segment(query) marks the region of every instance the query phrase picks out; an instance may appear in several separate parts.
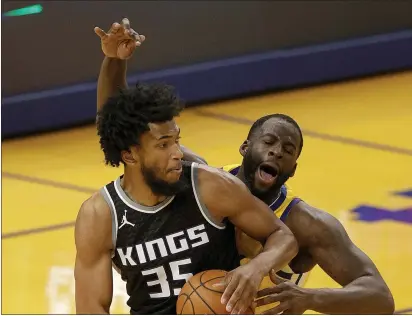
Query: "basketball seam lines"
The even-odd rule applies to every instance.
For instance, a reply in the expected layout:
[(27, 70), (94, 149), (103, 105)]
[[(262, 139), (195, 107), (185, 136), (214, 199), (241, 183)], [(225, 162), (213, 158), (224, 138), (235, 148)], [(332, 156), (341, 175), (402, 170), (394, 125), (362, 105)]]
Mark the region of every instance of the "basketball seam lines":
[[(209, 305), (197, 291), (197, 288), (196, 288), (192, 285), (190, 281), (188, 281), (189, 284), (192, 288), (194, 292), (196, 292), (197, 295), (210, 310), (211, 312), (212, 310), (213, 314), (217, 314), (214, 311)], [(204, 271), (200, 277), (201, 280), (201, 276), (205, 273)], [(191, 295), (193, 293), (192, 291)]]
[(185, 293), (184, 293), (181, 295), (178, 296), (183, 296), (183, 294), (186, 298), (185, 302), (183, 304), (181, 309), (180, 314), (181, 315), (184, 309), (184, 307), (189, 300), (192, 306), (192, 311), (194, 314), (194, 307), (193, 303), (190, 299), (190, 296), (193, 292), (189, 295)]
[(212, 289), (206, 286), (206, 284), (207, 282), (215, 280), (215, 279), (224, 278), (224, 276), (217, 277), (210, 279), (204, 283), (202, 280), (202, 278), (204, 274), (201, 274), (200, 279), (199, 277), (200, 284), (196, 289), (202, 286), (210, 291), (221, 294), (225, 293), (224, 292)]

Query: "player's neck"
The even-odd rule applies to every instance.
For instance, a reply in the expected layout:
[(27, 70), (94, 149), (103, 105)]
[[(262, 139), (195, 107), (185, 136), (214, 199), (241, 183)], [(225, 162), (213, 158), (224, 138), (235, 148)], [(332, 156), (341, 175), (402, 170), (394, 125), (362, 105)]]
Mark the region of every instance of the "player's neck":
[(139, 204), (146, 206), (155, 206), (163, 201), (168, 197), (164, 196), (155, 195), (144, 179), (142, 173), (132, 172), (132, 170), (126, 171), (126, 168), (124, 174), (121, 180), (121, 185), (123, 189), (130, 199), (131, 199)]

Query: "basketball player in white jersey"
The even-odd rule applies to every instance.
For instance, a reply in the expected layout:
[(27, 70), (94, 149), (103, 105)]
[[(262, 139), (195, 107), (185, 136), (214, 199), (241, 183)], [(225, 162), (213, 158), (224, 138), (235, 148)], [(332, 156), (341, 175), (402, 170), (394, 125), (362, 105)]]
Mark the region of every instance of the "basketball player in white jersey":
[[(75, 266), (76, 294), (76, 312), (82, 314), (108, 314), (112, 297), (112, 262), (116, 265), (126, 282), (127, 293), (130, 297), (128, 301), (131, 314), (175, 314), (176, 300), (181, 288), (190, 276), (206, 270), (219, 269), (230, 271), (223, 281), (222, 303), (231, 314), (242, 314), (251, 306), (263, 278), (272, 269), (279, 270), (297, 254), (297, 243), (291, 231), (278, 219), (272, 215), (267, 205), (252, 195), (242, 181), (226, 172), (203, 164), (183, 163), (179, 142), (180, 130), (175, 121), (183, 106), (171, 87), (163, 84), (138, 84), (135, 88), (124, 89), (104, 100), (97, 116), (97, 129), (106, 164), (115, 167), (124, 166), (124, 174), (106, 185), (82, 204), (75, 224), (76, 260)], [(239, 266), (234, 226), (263, 243), (264, 250), (245, 265)], [(117, 57), (118, 50), (127, 49), (129, 43), (119, 43), (112, 47), (103, 46), (106, 54), (114, 53)], [(101, 34), (103, 44), (111, 37), (107, 34)], [(111, 31), (120, 31), (115, 24)]]
[[(327, 314), (392, 314), (394, 310), (394, 301), (391, 293), (374, 264), (361, 250), (354, 245), (338, 220), (331, 215), (305, 203), (295, 196), (285, 184), (288, 178), (293, 176), (303, 144), (302, 134), (298, 125), (293, 119), (285, 115), (270, 115), (257, 120), (252, 127), (246, 140), (239, 150), (244, 158), (242, 165), (227, 166), (223, 168), (235, 175), (247, 184), (252, 193), (268, 204), (277, 216), (281, 218), (296, 236), (300, 247), (298, 257), (270, 278), (278, 285), (274, 286), (267, 277), (262, 284), (260, 295), (261, 299), (257, 301), (257, 313), (276, 314), (281, 312), (288, 314), (301, 314), (308, 309)], [(99, 96), (106, 98), (104, 91), (115, 91), (116, 87), (126, 85), (126, 59), (132, 55), (135, 46), (130, 46), (134, 48), (122, 53), (125, 57), (117, 58), (110, 64), (103, 64), (99, 78), (101, 87)], [(343, 287), (335, 289), (308, 289), (302, 287), (308, 274), (317, 263), (325, 272)], [(261, 248), (243, 234), (238, 234), (239, 248), (246, 257), (253, 257)], [(139, 46), (144, 38), (131, 29), (127, 23), (121, 26), (124, 35), (120, 40), (133, 42), (137, 40)], [(184, 159), (205, 164), (205, 160), (184, 147)], [(267, 156), (275, 157), (269, 163)], [(266, 161), (267, 170), (261, 169)], [(119, 40), (112, 37), (112, 42)], [(261, 174), (262, 170), (264, 175), (262, 180)]]

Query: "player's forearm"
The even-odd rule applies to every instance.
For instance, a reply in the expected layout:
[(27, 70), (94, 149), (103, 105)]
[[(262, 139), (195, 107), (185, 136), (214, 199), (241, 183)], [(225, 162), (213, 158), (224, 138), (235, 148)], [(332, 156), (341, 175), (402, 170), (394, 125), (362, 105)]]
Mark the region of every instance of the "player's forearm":
[(105, 57), (101, 67), (98, 79), (97, 90), (97, 110), (99, 110), (107, 100), (108, 98), (112, 96), (117, 92), (119, 88), (127, 88), (126, 71), (127, 73), (127, 61), (116, 58)]
[(279, 228), (276, 232), (272, 233), (268, 239), (267, 239), (262, 252), (251, 261), (252, 262), (256, 263), (257, 268), (265, 275), (269, 273), (273, 269), (274, 271), (278, 271), (285, 266), (297, 255), (298, 251), (298, 244), (293, 234), (286, 228)]
[(392, 295), (386, 285), (377, 280), (372, 276), (365, 276), (357, 279), (343, 288), (333, 289), (309, 289), (311, 298), (311, 303), (310, 310), (325, 314), (394, 314), (394, 303)]

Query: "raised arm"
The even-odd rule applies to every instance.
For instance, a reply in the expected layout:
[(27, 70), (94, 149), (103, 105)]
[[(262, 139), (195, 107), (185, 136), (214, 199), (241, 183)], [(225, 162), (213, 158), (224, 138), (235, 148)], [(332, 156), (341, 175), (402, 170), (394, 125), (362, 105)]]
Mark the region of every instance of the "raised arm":
[[(97, 111), (99, 111), (107, 100), (121, 89), (128, 89), (127, 76), (127, 60), (131, 58), (136, 48), (144, 42), (145, 36), (139, 34), (130, 27), (130, 21), (125, 17), (121, 23), (114, 22), (107, 34), (100, 27), (95, 27), (94, 32), (100, 37), (102, 50), (105, 56), (100, 69), (97, 86)], [(206, 164), (206, 160), (182, 145), (182, 150), (184, 155), (183, 160), (188, 161)]]
[(111, 216), (110, 211), (103, 198), (98, 194), (95, 195), (83, 203), (78, 214), (75, 227), (76, 260), (74, 273), (75, 279), (75, 288), (76, 310), (76, 314), (109, 314), (113, 291), (111, 251), (113, 247), (111, 235)]
[[(232, 278), (223, 295), (223, 301), (229, 301), (228, 305), (236, 312), (244, 312), (248, 305), (255, 296), (258, 288), (264, 276), (268, 274), (271, 269), (278, 270), (291, 261), (298, 251), (298, 245), (292, 233), (287, 226), (279, 220), (265, 203), (253, 196), (244, 184), (239, 179), (224, 171), (203, 165), (199, 167), (199, 178), (200, 196), (211, 214), (217, 221), (227, 218), (237, 227), (251, 237), (262, 242), (264, 246), (262, 252), (247, 264), (235, 270), (239, 273)], [(242, 288), (242, 284), (246, 284), (245, 289)]]
[(102, 50), (105, 55), (99, 74), (97, 92), (97, 111), (101, 108), (108, 98), (114, 95), (118, 90), (127, 88), (127, 81), (126, 77), (127, 67), (127, 59), (131, 58), (135, 50), (145, 39), (145, 35), (140, 35), (132, 29), (130, 27), (130, 21), (125, 17), (120, 23), (114, 22), (107, 34), (100, 27), (95, 27), (94, 32), (100, 37)]
[(124, 89), (128, 88), (126, 77), (127, 69), (127, 61), (116, 58), (113, 58), (105, 56), (100, 69), (97, 86), (97, 112), (101, 109), (104, 103), (120, 89)]

